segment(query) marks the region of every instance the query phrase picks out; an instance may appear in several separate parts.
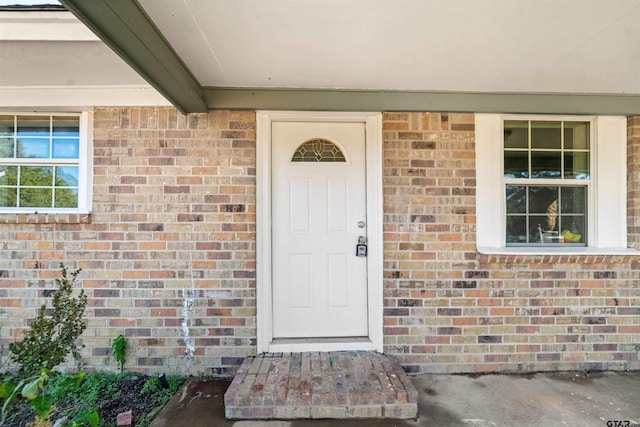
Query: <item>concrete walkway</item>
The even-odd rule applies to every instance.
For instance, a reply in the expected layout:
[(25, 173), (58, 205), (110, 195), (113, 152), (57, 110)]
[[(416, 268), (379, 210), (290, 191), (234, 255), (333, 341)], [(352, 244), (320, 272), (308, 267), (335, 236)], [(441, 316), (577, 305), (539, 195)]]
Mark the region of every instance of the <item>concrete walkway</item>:
[(339, 427), (484, 426), (511, 427), (521, 426), (544, 427), (560, 426), (601, 427), (614, 427), (640, 425), (640, 372), (577, 373), (571, 372), (522, 375), (490, 375), (476, 376), (454, 375), (427, 375), (411, 379), (419, 394), (418, 419), (408, 420), (376, 419), (350, 420), (232, 421), (225, 418), (223, 397), (231, 381), (215, 379), (191, 379), (153, 421), (151, 427), (195, 427), (204, 426), (227, 427)]

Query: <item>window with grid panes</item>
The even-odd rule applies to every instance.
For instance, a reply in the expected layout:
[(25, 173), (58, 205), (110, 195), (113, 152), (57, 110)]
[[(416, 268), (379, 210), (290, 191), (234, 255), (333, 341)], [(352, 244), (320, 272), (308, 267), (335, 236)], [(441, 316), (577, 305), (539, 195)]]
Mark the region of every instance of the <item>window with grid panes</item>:
[(607, 254), (636, 253), (627, 247), (627, 118), (623, 116), (523, 115), (477, 113), (475, 117), (476, 153), (476, 233), (478, 252), (483, 253), (525, 254), (556, 253), (579, 254), (590, 253)]
[(504, 137), (503, 146), (504, 159), (503, 166), (506, 205), (506, 228), (505, 233), (507, 245), (587, 245), (588, 197), (591, 180), (590, 153), (591, 130), (589, 121), (505, 120), (503, 126)]
[(0, 210), (4, 212), (73, 211), (86, 210), (87, 175), (86, 152), (86, 138), (83, 134), (83, 114), (6, 114), (0, 113)]

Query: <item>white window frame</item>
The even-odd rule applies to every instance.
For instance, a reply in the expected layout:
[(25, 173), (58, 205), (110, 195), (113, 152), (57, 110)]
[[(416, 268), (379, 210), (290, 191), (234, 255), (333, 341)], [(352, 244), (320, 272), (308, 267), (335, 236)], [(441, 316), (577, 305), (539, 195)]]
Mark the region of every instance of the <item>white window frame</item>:
[[(538, 254), (542, 253), (581, 254), (587, 253), (612, 254), (631, 251), (627, 247), (627, 232), (626, 209), (627, 200), (626, 179), (626, 169), (627, 122), (626, 117), (614, 116), (575, 116), (476, 114), (475, 124), (476, 134), (476, 166), (477, 190), (476, 194), (477, 238), (477, 248), (480, 253), (495, 253)], [(588, 246), (584, 247), (517, 246), (506, 246), (506, 213), (505, 184), (503, 170), (503, 124), (505, 120), (544, 120), (587, 121), (591, 122), (591, 183), (588, 189)]]
[[(0, 115), (13, 116), (22, 116), (22, 115), (47, 117), (54, 116), (79, 116), (79, 152), (78, 165), (79, 169), (78, 184), (78, 208), (16, 208), (0, 207), (0, 214), (41, 213), (66, 214), (85, 214), (91, 212), (93, 164), (93, 149), (92, 128), (93, 116), (91, 111), (74, 112), (64, 111), (31, 112), (11, 111), (0, 111)], [(17, 165), (22, 164), (19, 162), (3, 161), (2, 164), (7, 165)], [(55, 163), (55, 159), (49, 159), (48, 163)]]

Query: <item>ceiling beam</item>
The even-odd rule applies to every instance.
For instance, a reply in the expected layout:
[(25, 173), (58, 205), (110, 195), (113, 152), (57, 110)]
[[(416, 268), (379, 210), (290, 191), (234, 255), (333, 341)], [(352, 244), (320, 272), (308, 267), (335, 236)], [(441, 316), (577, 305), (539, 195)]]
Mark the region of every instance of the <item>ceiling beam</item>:
[(453, 112), (542, 114), (613, 115), (640, 115), (640, 95), (597, 94), (530, 93), (435, 92), (423, 91), (294, 89), (236, 88), (209, 87), (204, 89), (204, 95), (209, 109), (285, 110), (346, 111), (430, 111)]
[(201, 86), (161, 34), (136, 0), (60, 0), (62, 4), (99, 37), (107, 45), (178, 109), (183, 113), (198, 112), (207, 112), (207, 106), (203, 98)]

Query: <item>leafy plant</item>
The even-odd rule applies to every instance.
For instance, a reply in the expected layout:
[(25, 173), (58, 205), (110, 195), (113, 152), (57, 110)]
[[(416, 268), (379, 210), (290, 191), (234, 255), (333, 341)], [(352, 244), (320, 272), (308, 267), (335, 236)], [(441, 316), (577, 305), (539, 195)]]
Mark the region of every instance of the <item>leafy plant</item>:
[(154, 376), (150, 376), (147, 380), (142, 388), (140, 392), (142, 395), (147, 394), (152, 394), (157, 392), (162, 389), (161, 388), (160, 379)]
[(127, 344), (126, 339), (123, 335), (119, 335), (112, 343), (111, 348), (114, 359), (120, 366), (121, 373), (123, 373), (124, 361), (125, 361)]
[[(26, 400), (34, 411), (36, 415), (35, 421), (27, 425), (38, 426), (50, 426), (49, 416), (54, 406), (54, 396), (46, 391), (46, 385), (53, 376), (52, 372), (47, 369), (43, 369), (38, 376), (20, 380), (10, 376), (3, 379), (0, 385), (0, 399), (4, 399), (1, 411), (0, 426), (5, 425), (11, 404), (18, 398)], [(96, 410), (79, 414), (71, 420), (63, 424), (66, 427), (77, 427), (86, 425), (97, 426), (99, 422), (99, 417)], [(66, 375), (60, 383), (61, 386), (68, 387), (78, 387), (84, 378), (84, 372), (82, 371), (72, 375)]]
[(120, 396), (121, 392), (118, 387), (118, 383), (125, 377), (135, 375), (131, 373), (117, 374), (111, 373), (90, 372), (85, 375), (84, 381), (77, 387), (69, 387), (62, 374), (48, 383), (48, 392), (53, 396), (57, 406), (58, 416), (65, 416), (72, 419), (82, 417), (82, 414), (91, 413), (101, 408), (105, 401), (105, 397), (110, 400), (116, 399)]
[(73, 296), (73, 285), (81, 269), (69, 272), (61, 262), (61, 279), (56, 279), (57, 289), (52, 298), (52, 308), (49, 316), (45, 303), (41, 306), (39, 313), (26, 332), (23, 341), (9, 344), (9, 349), (11, 353), (11, 360), (19, 364), (19, 372), (22, 377), (35, 377), (44, 369), (51, 370), (64, 361), (70, 352), (77, 361), (81, 358), (76, 341), (85, 329), (87, 325), (82, 321), (88, 298), (82, 289), (77, 298)]

